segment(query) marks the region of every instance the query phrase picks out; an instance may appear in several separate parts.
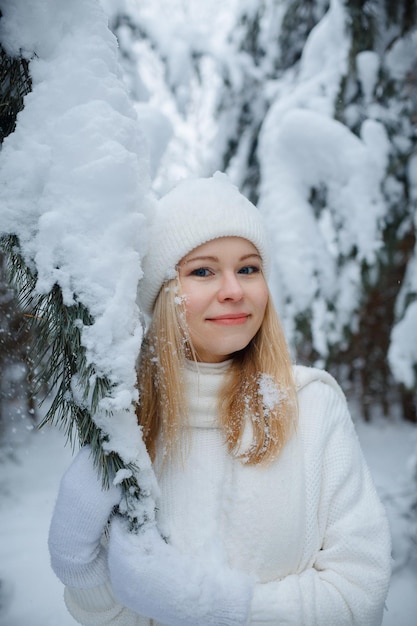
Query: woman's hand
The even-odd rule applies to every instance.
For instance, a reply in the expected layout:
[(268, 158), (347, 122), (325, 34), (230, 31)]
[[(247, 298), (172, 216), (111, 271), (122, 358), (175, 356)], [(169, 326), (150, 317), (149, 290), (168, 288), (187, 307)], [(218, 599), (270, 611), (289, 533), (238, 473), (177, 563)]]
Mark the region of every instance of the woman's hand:
[(103, 583), (108, 577), (106, 557), (101, 545), (101, 539), (104, 528), (114, 507), (121, 501), (121, 488), (113, 485), (107, 490), (103, 488), (97, 470), (94, 466), (90, 446), (85, 446), (79, 452), (61, 480), (59, 492), (50, 527), (48, 544), (51, 557), (51, 564), (54, 571), (64, 584), (78, 588), (87, 588)]
[(170, 626), (238, 626), (247, 624), (254, 585), (252, 579), (246, 574), (232, 570), (220, 564), (215, 567), (207, 562), (199, 561), (179, 552), (163, 540), (154, 525), (141, 529), (138, 534), (130, 533), (121, 518), (115, 516), (111, 523), (108, 564), (113, 590), (119, 602), (141, 616), (151, 618)]

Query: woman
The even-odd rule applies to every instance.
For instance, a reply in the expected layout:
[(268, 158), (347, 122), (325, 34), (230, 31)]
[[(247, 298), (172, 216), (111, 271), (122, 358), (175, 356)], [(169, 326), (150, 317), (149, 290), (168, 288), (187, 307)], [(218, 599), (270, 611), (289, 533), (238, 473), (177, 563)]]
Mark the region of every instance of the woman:
[(292, 365), (266, 282), (270, 262), (266, 235), (257, 209), (220, 173), (212, 178), (183, 182), (160, 201), (151, 232), (139, 294), (141, 309), (152, 317), (140, 352), (138, 417), (158, 480), (157, 525), (135, 535), (127, 532), (119, 516), (112, 516), (108, 546), (102, 545), (103, 528), (121, 497), (117, 487), (102, 491), (87, 449), (82, 449), (63, 479), (51, 525), (49, 543), (53, 568), (65, 585), (67, 607), (79, 624), (91, 625), (146, 626), (160, 624), (180, 626), (262, 625), (380, 625), (390, 574), (390, 542), (386, 519), (361, 452), (341, 389), (330, 375), (319, 370)]

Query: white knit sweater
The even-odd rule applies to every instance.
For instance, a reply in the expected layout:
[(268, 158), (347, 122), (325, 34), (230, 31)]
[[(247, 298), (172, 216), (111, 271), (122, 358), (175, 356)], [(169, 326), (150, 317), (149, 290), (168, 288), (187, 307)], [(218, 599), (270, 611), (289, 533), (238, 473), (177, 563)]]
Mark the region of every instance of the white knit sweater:
[[(356, 436), (342, 391), (331, 376), (322, 371), (298, 366), (295, 370), (299, 404), (299, 422), (296, 435), (292, 437), (276, 462), (267, 467), (245, 466), (228, 456), (221, 432), (216, 423), (216, 398), (227, 364), (190, 364), (186, 376), (190, 407), (189, 446), (184, 463), (161, 463), (161, 458), (156, 458), (155, 467), (161, 492), (158, 515), (160, 529), (178, 549), (205, 558), (225, 558), (231, 567), (253, 574), (256, 578), (249, 624), (253, 626), (380, 626), (390, 576), (390, 539), (385, 513), (378, 498)], [(116, 604), (109, 583), (89, 590), (67, 588), (65, 596), (68, 609), (78, 622), (87, 626), (149, 626), (153, 623)], [(251, 441), (249, 427), (245, 441)]]

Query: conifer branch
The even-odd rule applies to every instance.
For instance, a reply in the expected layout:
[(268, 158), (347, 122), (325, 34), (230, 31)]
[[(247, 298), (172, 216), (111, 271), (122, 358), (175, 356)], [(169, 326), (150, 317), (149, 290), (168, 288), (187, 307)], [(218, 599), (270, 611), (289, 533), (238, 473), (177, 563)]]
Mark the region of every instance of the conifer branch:
[[(134, 501), (144, 496), (134, 476), (138, 469), (132, 464), (126, 465), (116, 452), (105, 452), (101, 444), (108, 438), (95, 423), (92, 418), (103, 398), (111, 396), (114, 387), (109, 378), (96, 372), (93, 364), (87, 362), (86, 350), (81, 341), (81, 330), (83, 326), (91, 325), (94, 321), (88, 309), (79, 301), (69, 306), (64, 304), (61, 290), (57, 283), (48, 294), (39, 294), (36, 290), (36, 273), (28, 267), (22, 256), (18, 238), (14, 234), (0, 237), (0, 247), (4, 251), (10, 282), (16, 291), (20, 305), (25, 314), (33, 339), (30, 351), (35, 373), (35, 394), (42, 392), (45, 396), (44, 401), (52, 392), (53, 400), (38, 428), (50, 423), (64, 430), (67, 439), (73, 447), (77, 436), (81, 445), (90, 444), (93, 452), (94, 462), (101, 474), (104, 488), (109, 488), (110, 479), (121, 469), (127, 469), (131, 475), (122, 481), (128, 512), (135, 510)], [(77, 380), (77, 392), (75, 395), (73, 386), (75, 376)]]

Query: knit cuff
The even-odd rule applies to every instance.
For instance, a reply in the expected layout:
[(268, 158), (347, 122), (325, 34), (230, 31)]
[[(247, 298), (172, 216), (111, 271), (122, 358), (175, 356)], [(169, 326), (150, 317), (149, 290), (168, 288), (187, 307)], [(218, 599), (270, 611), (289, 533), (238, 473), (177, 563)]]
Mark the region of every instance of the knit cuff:
[(114, 598), (110, 583), (111, 582), (107, 582), (93, 589), (83, 590), (66, 587), (64, 595), (65, 603), (68, 610), (77, 623), (87, 626), (97, 626), (97, 624), (110, 624), (113, 626), (149, 626), (149, 620), (139, 616), (120, 605)]
[(60, 580), (67, 586), (79, 589), (90, 589), (101, 585), (109, 580), (107, 561), (107, 552), (101, 545), (96, 558), (88, 563), (81, 563), (73, 559), (66, 555), (51, 554), (51, 565), (53, 570)]
[(65, 597), (66, 603), (72, 605), (74, 602), (81, 610), (96, 612), (108, 611), (116, 606), (120, 606), (114, 596), (110, 582), (108, 579), (106, 582), (91, 589), (79, 589), (67, 586), (65, 590)]

